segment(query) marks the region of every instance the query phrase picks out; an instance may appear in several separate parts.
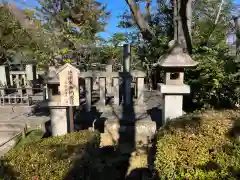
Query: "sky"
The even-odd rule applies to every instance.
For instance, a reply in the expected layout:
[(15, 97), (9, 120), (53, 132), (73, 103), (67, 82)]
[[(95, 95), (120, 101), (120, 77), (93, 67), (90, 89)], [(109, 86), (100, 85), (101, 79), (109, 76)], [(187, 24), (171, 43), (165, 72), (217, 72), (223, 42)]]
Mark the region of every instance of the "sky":
[[(99, 36), (105, 39), (107, 39), (113, 34), (117, 32), (121, 32), (125, 33), (129, 31), (128, 30), (120, 28), (117, 27), (120, 19), (119, 18), (118, 16), (122, 14), (127, 8), (128, 10), (128, 6), (125, 1), (126, 0), (97, 0), (100, 2), (107, 5), (107, 9), (110, 13), (111, 11), (111, 15), (107, 22), (108, 22), (108, 24), (105, 28), (105, 32), (99, 33)], [(13, 2), (14, 2), (19, 6), (23, 8), (27, 6), (25, 4), (31, 5), (29, 6), (33, 7), (38, 6), (36, 0), (9, 0)], [(234, 1), (238, 4), (240, 4), (240, 0), (236, 0)], [(155, 1), (157, 0), (152, 0)]]

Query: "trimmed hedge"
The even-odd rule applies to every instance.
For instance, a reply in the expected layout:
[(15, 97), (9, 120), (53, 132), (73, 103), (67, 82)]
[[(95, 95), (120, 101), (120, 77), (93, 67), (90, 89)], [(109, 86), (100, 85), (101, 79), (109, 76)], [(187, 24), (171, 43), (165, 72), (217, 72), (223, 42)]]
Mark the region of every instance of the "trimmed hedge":
[(240, 136), (240, 111), (206, 111), (208, 112), (187, 115), (167, 123), (164, 127), (159, 130), (156, 147), (157, 149), (155, 162), (155, 168), (157, 176), (161, 179), (236, 179), (240, 179), (240, 142), (238, 137)]
[[(36, 141), (19, 145), (14, 148), (5, 156), (0, 169), (0, 179), (9, 179), (13, 178), (18, 179), (22, 179), (26, 180), (35, 178), (40, 180), (41, 179), (47, 180), (54, 179), (58, 180), (66, 178), (71, 171), (71, 168), (77, 164), (75, 164), (77, 160), (82, 160), (78, 162), (84, 163), (89, 160), (91, 151), (93, 151), (95, 147), (98, 147), (99, 143), (99, 134), (86, 131), (82, 131), (80, 132), (72, 133), (64, 136), (54, 137), (43, 139)], [(81, 169), (77, 170), (81, 172)], [(81, 167), (80, 164), (77, 166)]]

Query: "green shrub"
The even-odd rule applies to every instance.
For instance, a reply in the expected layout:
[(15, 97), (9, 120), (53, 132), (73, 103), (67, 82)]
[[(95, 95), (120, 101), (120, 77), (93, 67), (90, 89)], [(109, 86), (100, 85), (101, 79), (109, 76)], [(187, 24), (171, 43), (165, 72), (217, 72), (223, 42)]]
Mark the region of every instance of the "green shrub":
[[(0, 172), (0, 178), (4, 178), (8, 179), (10, 177), (12, 178), (13, 176), (18, 179), (24, 180), (31, 179), (34, 177), (38, 177), (40, 179), (47, 180), (54, 179), (59, 180), (64, 178), (70, 170), (74, 163), (77, 158), (83, 158), (82, 163), (87, 162), (90, 152), (96, 147), (98, 147), (99, 141), (99, 135), (88, 131), (82, 131), (58, 137), (53, 137), (27, 143), (22, 144), (17, 146), (11, 150), (7, 154), (2, 161), (2, 169)], [(81, 169), (78, 170), (81, 171)]]
[(239, 82), (237, 82), (237, 72), (236, 65), (237, 65), (234, 61), (234, 57), (229, 55), (229, 48), (222, 46), (224, 47), (216, 47), (212, 48), (206, 47), (201, 47), (197, 49), (195, 53), (191, 54), (194, 60), (199, 62), (198, 66), (190, 69), (187, 69), (185, 73), (186, 84), (190, 85), (191, 89), (191, 94), (186, 97), (185, 107), (189, 110), (192, 110), (204, 108), (206, 109), (210, 107), (217, 108), (233, 108), (238, 100), (240, 90), (236, 89), (239, 87)]
[(157, 138), (157, 143), (156, 145), (157, 149), (155, 162), (155, 169), (157, 174), (160, 179), (236, 179), (240, 179), (240, 142), (237, 137), (240, 135), (240, 111), (207, 111), (209, 112), (188, 115), (169, 122), (161, 129), (159, 131)]

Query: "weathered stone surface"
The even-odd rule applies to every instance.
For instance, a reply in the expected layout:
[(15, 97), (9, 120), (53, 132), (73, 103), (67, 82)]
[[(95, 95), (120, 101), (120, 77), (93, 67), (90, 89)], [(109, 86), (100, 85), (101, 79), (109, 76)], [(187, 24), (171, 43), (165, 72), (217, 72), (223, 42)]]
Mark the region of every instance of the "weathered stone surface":
[(135, 143), (144, 145), (148, 144), (151, 139), (153, 139), (156, 131), (156, 123), (150, 120), (146, 120), (138, 121), (133, 125), (125, 125), (120, 127), (119, 121), (115, 120), (116, 121), (106, 121), (105, 123), (104, 132), (110, 136), (114, 141), (118, 141), (120, 137), (119, 136), (119, 132), (126, 133), (130, 133), (134, 132), (135, 136)]
[(27, 113), (27, 114), (32, 112), (35, 106), (0, 106), (0, 114), (5, 113)]
[(67, 109), (65, 108), (61, 108), (57, 107), (59, 108), (51, 108), (51, 122), (52, 136), (58, 136), (62, 135), (67, 134), (68, 130), (67, 117)]
[(6, 153), (13, 147), (14, 147), (16, 143), (15, 139), (11, 139), (15, 136), (20, 132), (14, 131), (11, 132), (7, 131), (5, 132), (0, 132), (0, 157), (4, 155)]
[(156, 132), (156, 123), (154, 121), (148, 120), (144, 120), (140, 121), (142, 120), (136, 122), (136, 136), (135, 138), (136, 142), (142, 142), (144, 144), (148, 144), (151, 139), (153, 139)]

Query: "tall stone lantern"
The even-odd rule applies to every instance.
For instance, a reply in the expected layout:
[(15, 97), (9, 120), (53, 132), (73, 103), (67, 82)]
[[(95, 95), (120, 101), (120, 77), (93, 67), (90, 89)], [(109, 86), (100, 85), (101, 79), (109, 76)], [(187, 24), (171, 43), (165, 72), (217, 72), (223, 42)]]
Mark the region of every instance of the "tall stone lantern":
[(163, 68), (164, 72), (164, 84), (160, 84), (160, 92), (162, 93), (163, 97), (163, 107), (162, 118), (163, 122), (165, 122), (169, 119), (177, 118), (178, 117), (183, 115), (183, 95), (185, 94), (189, 94), (190, 92), (190, 86), (184, 84), (184, 69), (196, 66), (199, 62), (194, 61), (188, 54), (183, 52), (183, 50), (181, 46), (177, 44), (175, 44), (171, 49), (169, 53), (165, 58), (160, 61), (159, 65)]

